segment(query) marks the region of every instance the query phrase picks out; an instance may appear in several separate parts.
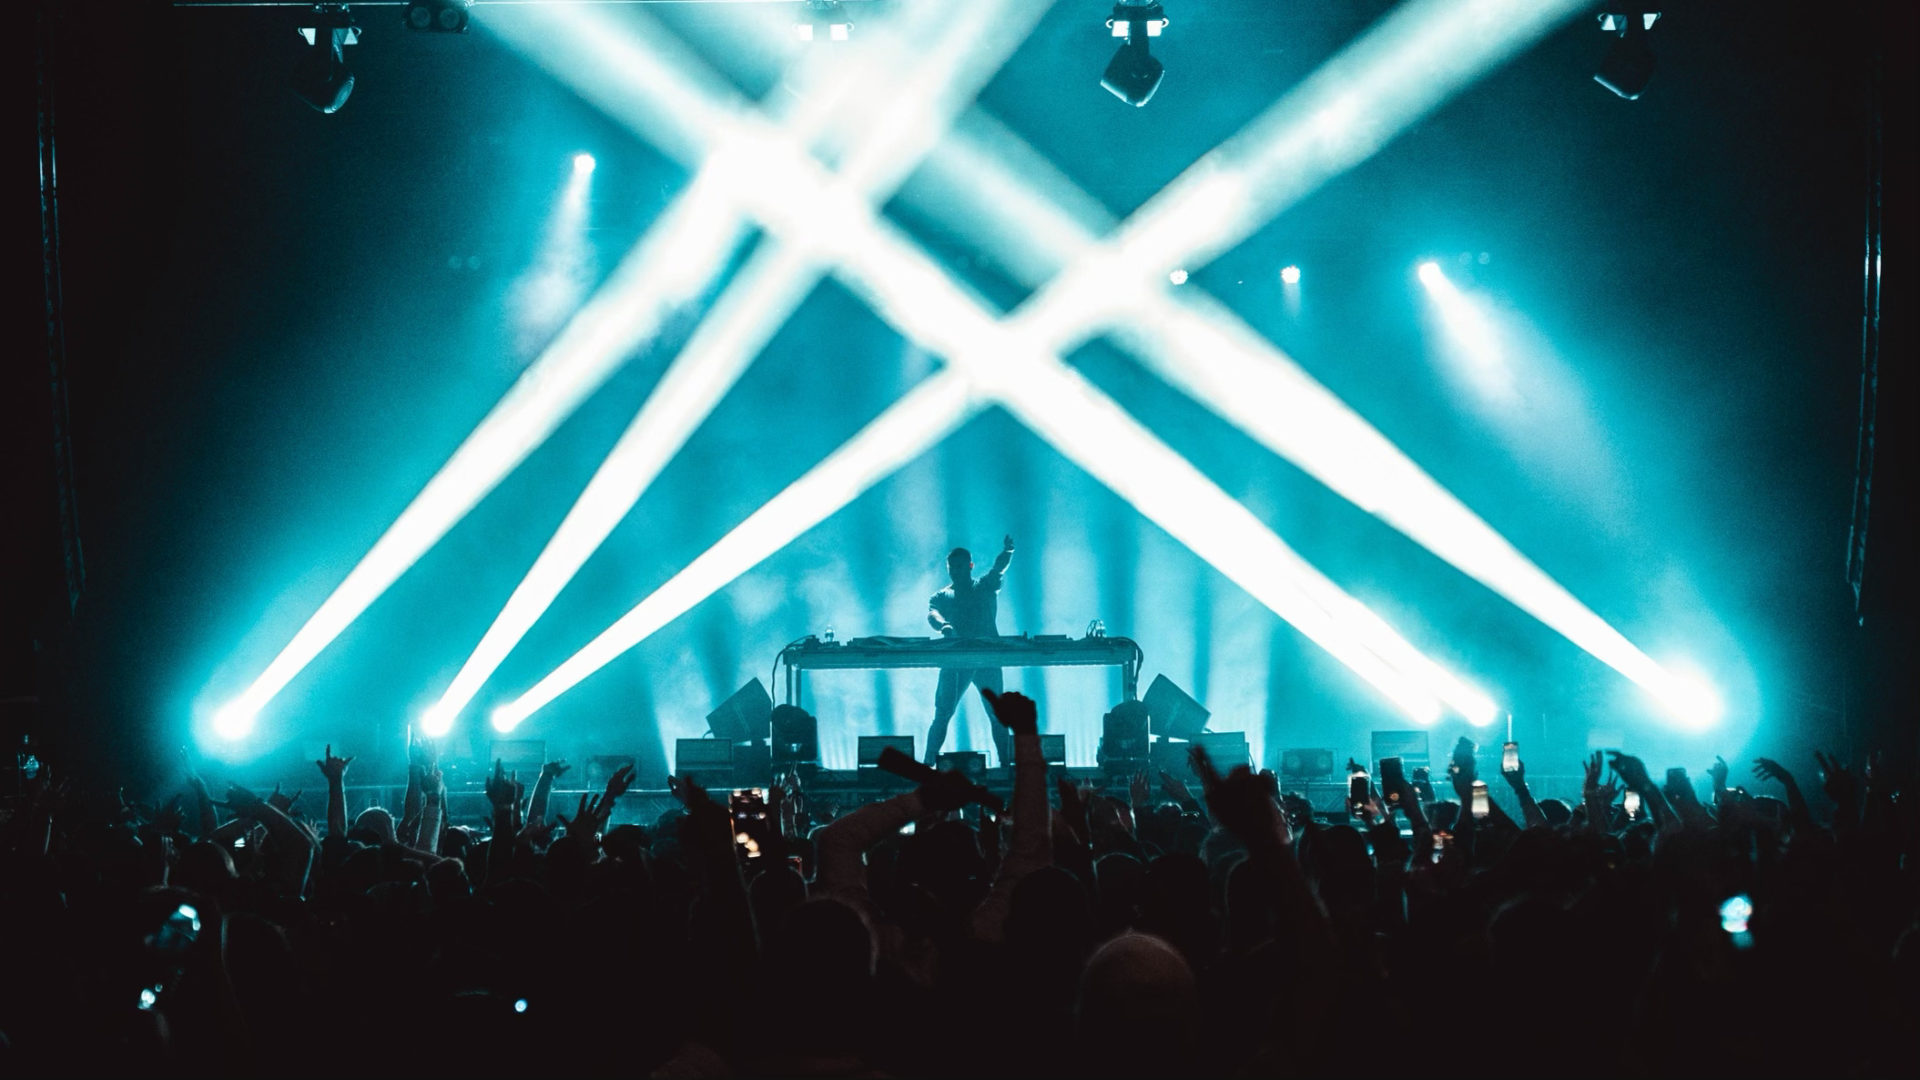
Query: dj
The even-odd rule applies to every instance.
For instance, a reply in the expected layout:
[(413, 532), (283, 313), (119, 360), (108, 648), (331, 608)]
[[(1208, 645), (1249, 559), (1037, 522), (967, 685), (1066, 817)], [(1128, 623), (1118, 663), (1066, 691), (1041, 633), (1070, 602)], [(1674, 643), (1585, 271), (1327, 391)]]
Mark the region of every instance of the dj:
[[(1014, 551), (1013, 539), (1007, 535), (990, 571), (975, 581), (972, 576), (973, 564), (969, 550), (955, 547), (947, 556), (947, 567), (953, 584), (930, 597), (929, 624), (944, 637), (964, 639), (997, 637), (997, 596)], [(969, 684), (998, 693), (1003, 691), (1002, 671), (998, 668), (961, 669), (941, 668), (936, 695), (933, 720), (927, 739), (925, 762), (933, 765), (945, 742), (951, 718)], [(1003, 725), (989, 723), (1001, 766), (1012, 763), (1012, 739)]]

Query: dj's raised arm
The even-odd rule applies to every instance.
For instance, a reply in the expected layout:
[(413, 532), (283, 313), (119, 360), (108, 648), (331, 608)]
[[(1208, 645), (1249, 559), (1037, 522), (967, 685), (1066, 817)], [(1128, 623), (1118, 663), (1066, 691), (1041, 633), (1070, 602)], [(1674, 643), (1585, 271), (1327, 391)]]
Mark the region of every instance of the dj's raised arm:
[(1012, 537), (1008, 535), (1003, 538), (1003, 548), (997, 556), (988, 574), (983, 576), (978, 584), (980, 588), (997, 591), (1001, 584), (1003, 576), (1010, 565), (1015, 548)]

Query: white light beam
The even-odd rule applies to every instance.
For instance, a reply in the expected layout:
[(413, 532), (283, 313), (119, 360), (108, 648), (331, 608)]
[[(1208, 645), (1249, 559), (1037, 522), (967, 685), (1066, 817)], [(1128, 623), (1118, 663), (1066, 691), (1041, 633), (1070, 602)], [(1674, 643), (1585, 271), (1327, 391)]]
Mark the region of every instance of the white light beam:
[[(718, 298), (689, 343), (674, 360), (437, 703), (424, 715), (423, 727), (429, 735), (443, 735), (495, 671), (603, 542), (824, 275), (824, 267), (805, 250), (772, 237), (758, 248)], [(872, 202), (885, 201), (1048, 9), (1051, 0), (985, 0), (950, 13), (928, 6), (895, 33), (863, 40), (864, 56), (893, 63), (874, 63), (851, 79), (842, 65), (838, 101), (851, 110), (860, 102), (859, 85), (888, 88), (886, 95), (864, 94), (882, 105), (877, 114), (864, 109), (861, 137), (841, 168), (845, 182)], [(805, 141), (835, 116), (815, 106), (787, 125)], [(596, 84), (598, 97), (622, 98), (617, 83)], [(506, 28), (501, 35), (516, 44), (517, 32)], [(822, 100), (816, 91), (802, 100)], [(615, 36), (595, 33), (592, 41)]]

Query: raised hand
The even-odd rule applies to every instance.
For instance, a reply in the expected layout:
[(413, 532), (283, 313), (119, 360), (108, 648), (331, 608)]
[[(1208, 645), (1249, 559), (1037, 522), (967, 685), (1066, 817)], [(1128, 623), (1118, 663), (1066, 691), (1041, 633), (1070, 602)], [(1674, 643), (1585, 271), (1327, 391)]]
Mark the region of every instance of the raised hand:
[(1815, 752), (1814, 757), (1822, 773), (1823, 789), (1829, 798), (1839, 806), (1849, 808), (1856, 806), (1858, 790), (1857, 779), (1848, 767), (1840, 763), (1837, 757)]
[(273, 792), (264, 800), (273, 808), (291, 816), (293, 808), (303, 793), (303, 789), (289, 796), (281, 794), (280, 785), (276, 782)]
[(990, 714), (1016, 736), (1037, 734), (1037, 707), (1031, 699), (1017, 692), (1000, 694), (983, 687), (980, 692)]
[(229, 783), (225, 803), (236, 815), (256, 819), (269, 809), (267, 802), (251, 791), (236, 783)]
[(1764, 780), (1778, 781), (1791, 791), (1798, 791), (1798, 785), (1792, 773), (1777, 761), (1769, 758), (1756, 758), (1753, 770), (1754, 775)]
[(566, 827), (568, 835), (576, 835), (586, 837), (596, 836), (602, 832), (605, 821), (611, 811), (611, 801), (605, 797), (584, 793), (580, 797), (576, 814), (571, 818), (559, 814), (559, 821)]
[(543, 763), (541, 770), (541, 779), (556, 780), (570, 770), (570, 766), (563, 758)]
[(1725, 790), (1730, 770), (1723, 757), (1716, 755), (1714, 764), (1707, 770), (1716, 791)]
[(1015, 545), (1013, 539), (1010, 534), (1003, 536), (1003, 551), (1011, 553), (1015, 550)]
[(1143, 812), (1148, 805), (1151, 795), (1147, 771), (1143, 769), (1134, 773), (1129, 779), (1129, 801), (1136, 813)]
[[(1198, 801), (1186, 783), (1163, 768), (1157, 772), (1162, 792), (1169, 798), (1180, 804), (1183, 808), (1197, 805)], [(1189, 759), (1191, 764), (1191, 754)]]
[[(529, 822), (519, 833), (517, 839), (529, 843), (536, 849), (544, 849), (551, 845), (555, 828), (552, 822)], [(574, 827), (568, 826), (568, 835), (575, 835)], [(560, 820), (565, 824), (565, 817)]]
[(517, 807), (520, 795), (521, 787), (517, 780), (517, 772), (510, 774), (505, 771), (503, 761), (496, 759), (495, 770), (485, 783), (485, 793), (489, 802), (496, 811)]
[(1291, 828), (1277, 801), (1277, 789), (1271, 777), (1256, 774), (1246, 765), (1238, 765), (1225, 777), (1221, 776), (1203, 747), (1196, 745), (1189, 750), (1189, 759), (1193, 769), (1202, 781), (1208, 807), (1214, 819), (1253, 848), (1263, 845), (1287, 846), (1292, 840)]
[(630, 764), (624, 766), (609, 777), (605, 787), (604, 802), (610, 816), (613, 801), (630, 789), (637, 774), (635, 766)]
[(354, 759), (353, 755), (342, 758), (333, 756), (330, 744), (326, 745), (323, 759), (316, 761), (316, 765), (329, 783), (341, 782), (348, 767)]
[(669, 789), (687, 810), (687, 817), (681, 827), (682, 840), (697, 857), (710, 862), (726, 858), (722, 853), (731, 850), (734, 842), (733, 821), (727, 807), (711, 797), (707, 791), (689, 777), (669, 775)]
[(669, 775), (669, 790), (693, 818), (711, 817), (717, 814), (723, 817), (729, 815), (726, 807), (715, 801), (704, 788), (689, 777), (677, 775)]
[(1610, 751), (1609, 756), (1609, 765), (1628, 789), (1638, 791), (1644, 794), (1655, 789), (1643, 760), (1619, 751)]

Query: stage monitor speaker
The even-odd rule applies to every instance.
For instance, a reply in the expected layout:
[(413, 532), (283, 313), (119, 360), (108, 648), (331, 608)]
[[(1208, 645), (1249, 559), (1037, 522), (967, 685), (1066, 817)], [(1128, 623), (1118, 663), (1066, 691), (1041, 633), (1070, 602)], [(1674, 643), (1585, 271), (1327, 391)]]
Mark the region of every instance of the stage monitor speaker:
[(969, 751), (957, 751), (938, 754), (938, 768), (942, 771), (953, 771), (977, 782), (986, 775), (986, 756), (985, 752)]
[(756, 677), (728, 698), (705, 717), (714, 737), (741, 742), (765, 741), (768, 737), (773, 704), (770, 696), (761, 681)]
[(596, 755), (589, 758), (583, 773), (584, 786), (589, 789), (603, 789), (609, 778), (621, 769), (628, 766), (638, 767), (638, 761), (635, 755)]
[(1118, 704), (1103, 717), (1102, 735), (1097, 756), (1101, 764), (1136, 769), (1144, 765), (1149, 757), (1149, 731), (1150, 717), (1146, 706), (1138, 701), (1125, 701)]
[(522, 740), (495, 740), (490, 744), (488, 772), (491, 773), (491, 762), (499, 761), (509, 773), (518, 772), (531, 791), (531, 785), (538, 777), (539, 772), (546, 760), (546, 744), (544, 740)]
[(734, 744), (733, 763), (733, 786), (737, 788), (744, 787), (769, 787), (774, 779), (769, 746), (763, 742), (739, 742)]
[(1063, 766), (1066, 762), (1066, 738), (1064, 734), (1041, 734), (1039, 738), (1044, 762), (1049, 765), (1058, 764)]
[(1151, 717), (1151, 730), (1154, 735), (1186, 739), (1190, 739), (1204, 730), (1211, 713), (1207, 709), (1163, 675), (1157, 675), (1142, 700)]
[(1334, 756), (1332, 750), (1317, 748), (1291, 748), (1283, 751), (1280, 760), (1280, 775), (1287, 778), (1314, 779), (1332, 777), (1334, 769)]
[(793, 765), (817, 764), (819, 756), (817, 719), (797, 706), (783, 704), (771, 709), (771, 765), (776, 768)]
[(1250, 747), (1243, 732), (1200, 733), (1192, 738), (1192, 744), (1204, 748), (1217, 770), (1224, 774), (1237, 766), (1245, 765), (1251, 767)]
[(881, 752), (890, 746), (911, 758), (915, 755), (915, 738), (909, 735), (883, 735), (881, 736), (860, 736), (857, 740), (857, 765), (861, 768), (877, 768)]
[(1348, 788), (1345, 783), (1329, 782), (1302, 782), (1296, 785), (1283, 785), (1283, 790), (1290, 794), (1299, 794), (1306, 799), (1317, 817), (1340, 819), (1348, 814), (1347, 802)]
[(1415, 767), (1430, 767), (1430, 739), (1428, 730), (1376, 730), (1371, 733), (1371, 759), (1375, 770), (1383, 757), (1400, 757), (1408, 776)]
[(734, 745), (730, 739), (686, 739), (675, 740), (674, 771), (676, 775), (688, 778), (710, 791), (723, 791), (733, 787)]

